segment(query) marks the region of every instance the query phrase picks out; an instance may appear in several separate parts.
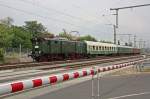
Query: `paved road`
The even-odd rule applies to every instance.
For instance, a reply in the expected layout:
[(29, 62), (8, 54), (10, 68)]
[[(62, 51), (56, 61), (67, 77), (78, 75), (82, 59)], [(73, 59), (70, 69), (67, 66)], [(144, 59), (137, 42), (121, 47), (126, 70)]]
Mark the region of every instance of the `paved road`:
[[(101, 98), (99, 99), (150, 99), (150, 74), (139, 74), (137, 75), (123, 76), (119, 76), (109, 77), (101, 78), (100, 83), (100, 90)], [(34, 99), (91, 99), (91, 81), (86, 81), (75, 85), (58, 90), (53, 92), (47, 93), (43, 95), (37, 97), (31, 98)], [(96, 79), (95, 81), (95, 92), (97, 87), (96, 84)], [(97, 99), (99, 98), (94, 98)]]

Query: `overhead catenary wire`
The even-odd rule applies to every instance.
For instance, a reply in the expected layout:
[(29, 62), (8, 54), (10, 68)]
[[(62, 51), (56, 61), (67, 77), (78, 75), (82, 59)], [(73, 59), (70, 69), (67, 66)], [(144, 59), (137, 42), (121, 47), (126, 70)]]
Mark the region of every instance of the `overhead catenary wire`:
[[(93, 23), (93, 21), (87, 20), (87, 19), (76, 16), (71, 15), (67, 13), (57, 10), (52, 8), (46, 7), (40, 4), (39, 6), (38, 4), (31, 1), (23, 0), (21, 0), (23, 2), (27, 4), (28, 4), (39, 7), (40, 8), (47, 10), (49, 13), (50, 10), (55, 12), (56, 13), (61, 14), (61, 15), (69, 17), (73, 19), (78, 20), (84, 22), (82, 21), (87, 22)], [(95, 24), (95, 23), (94, 22), (94, 24)], [(19, 0), (19, 1), (20, 1), (20, 0)]]
[[(81, 27), (85, 28), (89, 30), (92, 30), (93, 32), (93, 29), (89, 29), (89, 28), (77, 25), (70, 23), (66, 21), (61, 20), (53, 18), (54, 17), (42, 16), (42, 15), (31, 12), (21, 9), (16, 8), (5, 4), (0, 3), (0, 6), (4, 7), (18, 11), (29, 15), (37, 16), (41, 18), (50, 20), (55, 22), (56, 21), (64, 23), (72, 26), (81, 28)], [(0, 2), (2, 2), (1, 0)]]
[[(93, 16), (94, 14), (93, 12), (91, 13), (88, 9), (88, 11), (82, 7), (78, 6), (79, 5), (72, 4), (74, 8), (80, 9), (80, 11), (84, 12), (82, 13), (86, 12), (89, 13), (89, 11), (91, 16), (92, 14), (93, 17), (94, 19), (100, 21), (100, 19), (101, 15), (96, 16)], [(103, 11), (104, 9), (103, 10), (99, 12), (99, 13)], [(97, 15), (97, 13), (95, 13), (95, 15)]]
[(84, 19), (79, 17), (68, 14), (61, 11), (55, 10), (57, 9), (50, 8), (44, 7), (46, 6), (36, 4), (30, 1), (24, 0), (18, 0), (21, 1), (25, 3), (33, 5), (46, 10), (48, 11), (52, 10), (56, 13), (58, 13), (62, 15), (70, 17), (74, 19), (84, 20)]

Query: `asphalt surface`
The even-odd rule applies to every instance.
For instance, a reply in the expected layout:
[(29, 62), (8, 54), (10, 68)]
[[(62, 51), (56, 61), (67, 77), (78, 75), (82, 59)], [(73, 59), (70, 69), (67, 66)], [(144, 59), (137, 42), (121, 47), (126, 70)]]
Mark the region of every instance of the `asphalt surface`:
[[(150, 74), (138, 74), (136, 75), (118, 76), (109, 77), (105, 77), (100, 79), (100, 97), (99, 99), (150, 99)], [(40, 96), (32, 98), (33, 99), (92, 99), (91, 94), (91, 80), (90, 80), (88, 81), (87, 81), (61, 89), (56, 91), (50, 92)], [(94, 83), (95, 95), (97, 92), (97, 81), (95, 78)], [(95, 97), (94, 99), (98, 99), (99, 98)]]

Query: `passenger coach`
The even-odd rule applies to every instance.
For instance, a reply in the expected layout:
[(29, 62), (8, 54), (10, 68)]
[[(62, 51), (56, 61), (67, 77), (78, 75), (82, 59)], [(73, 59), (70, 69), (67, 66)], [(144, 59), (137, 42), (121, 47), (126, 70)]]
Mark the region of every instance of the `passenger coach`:
[(85, 41), (85, 42), (87, 45), (87, 54), (90, 55), (110, 55), (117, 54), (117, 46), (114, 44), (105, 43), (97, 42), (89, 41)]

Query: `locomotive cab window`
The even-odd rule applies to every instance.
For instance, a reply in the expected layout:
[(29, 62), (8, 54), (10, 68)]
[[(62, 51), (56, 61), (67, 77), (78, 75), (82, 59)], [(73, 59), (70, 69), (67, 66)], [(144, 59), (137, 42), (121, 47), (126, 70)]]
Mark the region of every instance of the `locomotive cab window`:
[(59, 43), (57, 42), (59, 41), (54, 41), (55, 44)]

